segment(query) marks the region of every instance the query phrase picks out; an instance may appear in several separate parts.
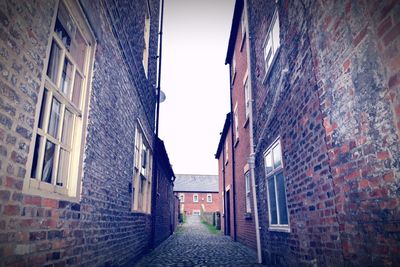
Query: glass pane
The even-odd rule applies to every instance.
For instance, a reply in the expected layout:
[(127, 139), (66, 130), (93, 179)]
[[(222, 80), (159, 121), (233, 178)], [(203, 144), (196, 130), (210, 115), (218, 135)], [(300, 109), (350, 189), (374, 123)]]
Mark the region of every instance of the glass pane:
[(39, 123), (38, 127), (42, 129), (44, 129), (45, 111), (47, 105), (48, 97), (48, 92), (46, 88), (44, 91), (41, 107), (39, 119)]
[(280, 141), (273, 149), (274, 165), (274, 169), (282, 165), (282, 159), (281, 148)]
[(277, 224), (277, 210), (275, 194), (274, 177), (270, 177), (272, 178), (268, 179), (268, 187), (269, 197), (268, 202), (269, 200), (270, 216), (270, 223), (273, 224)]
[(39, 152), (41, 143), (43, 138), (39, 135), (37, 135), (35, 144), (33, 160), (31, 174), (32, 179), (37, 177), (38, 164)]
[(81, 76), (80, 76), (78, 72), (75, 72), (74, 89), (73, 87), (72, 101), (79, 109), (80, 107), (81, 96), (82, 84), (82, 80), (83, 80)]
[(53, 40), (52, 44), (51, 49), (49, 62), (47, 72), (47, 76), (55, 83), (53, 84), (57, 84), (57, 76), (59, 68), (60, 56), (61, 52), (59, 47)]
[(44, 159), (43, 163), (42, 178), (41, 180), (48, 183), (52, 183), (52, 173), (54, 161), (55, 146), (56, 145), (49, 141), (46, 142), (46, 143)]
[(283, 171), (276, 176), (277, 186), (277, 191), (278, 196), (279, 208), (280, 224), (288, 224), (287, 207), (286, 198), (285, 185), (285, 181), (283, 173)]
[(273, 30), (272, 30), (274, 49), (274, 54), (278, 48), (280, 44), (279, 29), (279, 17), (277, 13), (277, 16), (273, 26)]
[(72, 38), (75, 36), (76, 28), (75, 24), (68, 12), (63, 2), (61, 2), (59, 6), (55, 28), (55, 31), (59, 37), (62, 41), (65, 47), (69, 50), (70, 50), (71, 40), (71, 36)]
[(83, 71), (85, 59), (86, 42), (84, 40), (82, 36), (78, 30), (76, 32), (75, 38), (72, 44), (71, 49), (71, 54), (73, 58), (77, 64), (79, 69), (82, 71)]
[(60, 102), (53, 98), (51, 110), (50, 115), (50, 117), (48, 129), (48, 133), (54, 137), (57, 138), (58, 128), (60, 116), (60, 109), (61, 105)]
[(60, 88), (63, 93), (68, 96), (70, 91), (71, 83), (72, 76), (73, 66), (70, 61), (66, 58), (65, 58), (64, 62), (63, 69), (61, 77), (61, 81)]
[(69, 159), (70, 159), (69, 152), (63, 149), (60, 150), (59, 163), (57, 176), (56, 185), (61, 186), (66, 186), (66, 182), (68, 177)]
[(266, 156), (265, 159), (265, 170), (266, 174), (268, 174), (273, 170), (272, 163), (272, 155), (270, 151)]
[(72, 132), (73, 124), (73, 114), (67, 109), (65, 109), (63, 124), (62, 138), (62, 142), (67, 145), (69, 146), (71, 143)]

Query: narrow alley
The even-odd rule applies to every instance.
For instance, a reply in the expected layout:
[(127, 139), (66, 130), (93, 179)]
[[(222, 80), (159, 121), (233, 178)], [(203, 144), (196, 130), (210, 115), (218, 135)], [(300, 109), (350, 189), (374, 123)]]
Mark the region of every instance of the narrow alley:
[(144, 257), (134, 267), (148, 266), (152, 267), (171, 266), (259, 266), (265, 266), (256, 263), (256, 253), (252, 250), (238, 242), (235, 242), (230, 238), (219, 233), (211, 233), (204, 224), (200, 223), (200, 216), (193, 215), (187, 217), (187, 222), (178, 228), (176, 232), (160, 245), (153, 251)]

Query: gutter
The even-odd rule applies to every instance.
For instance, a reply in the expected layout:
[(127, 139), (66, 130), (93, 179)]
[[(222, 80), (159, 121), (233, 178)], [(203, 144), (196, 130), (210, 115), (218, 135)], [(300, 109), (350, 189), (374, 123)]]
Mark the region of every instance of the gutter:
[(249, 89), (250, 101), (249, 119), (249, 123), (250, 133), (249, 132), (250, 140), (250, 153), (248, 161), (250, 169), (251, 185), (253, 194), (253, 202), (255, 223), (256, 239), (257, 253), (257, 257), (258, 263), (262, 263), (261, 241), (260, 236), (260, 230), (258, 212), (257, 195), (255, 181), (255, 154), (254, 147), (253, 116), (253, 108), (252, 77), (252, 65), (250, 45), (250, 36), (248, 18), (249, 18), (248, 13), (247, 4), (248, 6), (248, 0), (244, 0), (244, 10), (246, 18), (245, 20), (246, 34), (246, 45), (248, 64)]

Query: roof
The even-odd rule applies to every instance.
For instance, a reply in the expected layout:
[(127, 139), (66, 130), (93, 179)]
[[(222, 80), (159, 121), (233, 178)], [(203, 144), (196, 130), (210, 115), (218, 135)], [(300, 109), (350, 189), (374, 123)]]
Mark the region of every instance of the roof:
[(157, 138), (156, 141), (157, 149), (156, 158), (157, 156), (159, 166), (163, 167), (166, 172), (167, 170), (167, 175), (168, 175), (172, 178), (176, 177), (175, 176), (174, 172), (170, 163), (169, 159), (164, 143), (161, 139)]
[(234, 49), (235, 45), (237, 32), (239, 28), (239, 24), (241, 20), (241, 18), (244, 2), (243, 4), (243, 0), (236, 0), (234, 10), (229, 40), (228, 43), (228, 48), (226, 57), (225, 64), (230, 64), (231, 62)]
[(228, 132), (230, 125), (230, 121), (231, 113), (229, 112), (226, 116), (226, 118), (223, 129), (218, 146), (217, 151), (215, 155), (215, 158), (218, 159), (223, 148), (225, 142), (226, 136)]
[(172, 189), (176, 192), (219, 192), (219, 181), (217, 175), (207, 175), (185, 174), (176, 174), (176, 178), (174, 184), (174, 189)]

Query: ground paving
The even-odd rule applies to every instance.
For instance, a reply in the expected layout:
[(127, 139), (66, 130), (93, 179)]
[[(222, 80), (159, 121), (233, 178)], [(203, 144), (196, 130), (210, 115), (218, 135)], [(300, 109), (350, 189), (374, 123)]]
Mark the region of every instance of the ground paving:
[(256, 253), (249, 248), (237, 242), (232, 241), (230, 237), (222, 235), (221, 233), (213, 234), (208, 230), (206, 226), (201, 223), (198, 216), (192, 216), (187, 218), (187, 222), (178, 227), (177, 231), (154, 250), (139, 261), (134, 267), (151, 267), (174, 266), (180, 267), (203, 266), (221, 266), (225, 267), (230, 266), (238, 266), (242, 267), (251, 266), (265, 266), (256, 263)]

